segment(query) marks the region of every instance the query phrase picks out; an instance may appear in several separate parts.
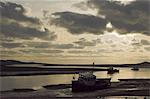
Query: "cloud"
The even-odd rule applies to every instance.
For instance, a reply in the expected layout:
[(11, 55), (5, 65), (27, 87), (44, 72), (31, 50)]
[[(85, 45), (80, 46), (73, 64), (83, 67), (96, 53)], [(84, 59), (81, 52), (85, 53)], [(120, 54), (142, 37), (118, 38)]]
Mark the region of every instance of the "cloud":
[(144, 47), (144, 49), (150, 52), (150, 47)]
[(31, 39), (36, 38), (48, 40), (54, 40), (56, 37), (56, 35), (52, 32), (45, 30), (46, 31), (41, 31), (35, 28), (25, 27), (15, 22), (8, 24), (1, 24), (1, 35), (2, 35), (7, 38), (14, 38), (27, 39)]
[(118, 1), (98, 0), (89, 0), (87, 3), (87, 4), (90, 8), (94, 8), (98, 9), (100, 15), (105, 15), (107, 20), (111, 22), (115, 29), (117, 29), (119, 33), (120, 33), (124, 34), (133, 32), (136, 33), (141, 33), (146, 35), (150, 35), (149, 30), (149, 2), (150, 4), (149, 0), (137, 0), (125, 5)]
[(50, 46), (58, 49), (69, 49), (74, 47), (74, 45), (72, 44), (57, 44)]
[(0, 1), (0, 6), (1, 16), (4, 17), (11, 19), (13, 19), (17, 21), (30, 22), (37, 24), (40, 24), (40, 20), (37, 18), (29, 17), (24, 14), (28, 11), (22, 6), (22, 5), (14, 3), (8, 2), (5, 3), (1, 2)]
[(24, 48), (23, 50), (19, 50), (22, 52), (26, 54), (31, 54), (29, 53), (36, 54), (59, 54), (65, 52), (61, 50), (54, 50), (40, 49), (27, 49), (25, 50)]
[(145, 39), (142, 39), (139, 41), (138, 42), (133, 40), (133, 41), (132, 45), (135, 46), (143, 46), (144, 45), (145, 46), (150, 45), (150, 41)]
[(118, 45), (112, 44), (111, 47), (116, 47)]
[(11, 48), (9, 49), (18, 47), (22, 47), (24, 46), (20, 43), (7, 43), (9, 42), (5, 43), (7, 42), (2, 42), (1, 45), (3, 48)]
[(70, 50), (72, 51), (68, 51), (68, 53), (78, 54), (83, 53), (81, 54), (86, 54), (93, 53), (93, 51), (89, 51), (81, 50)]
[(67, 44), (62, 44), (64, 43), (61, 44), (49, 42), (25, 42), (27, 43), (23, 43), (28, 47), (39, 48), (45, 48), (58, 49), (82, 49), (85, 47), (81, 46), (77, 46), (74, 44), (69, 43)]
[(52, 19), (51, 24), (55, 24), (54, 25), (63, 27), (67, 29), (70, 33), (75, 34), (81, 34), (87, 32), (85, 33), (99, 34), (103, 34), (104, 29), (105, 31), (107, 21), (105, 19), (98, 17), (90, 15), (81, 14), (70, 12), (55, 12), (57, 13), (53, 13), (54, 16), (56, 16)]
[(51, 48), (62, 49), (83, 49), (85, 47), (80, 46), (76, 46), (73, 44), (51, 44), (50, 48), (51, 46)]
[(10, 56), (13, 55), (11, 56), (16, 55), (21, 54), (19, 52), (10, 50), (9, 51), (5, 50), (0, 50), (1, 53), (0, 54), (2, 56)]
[(73, 43), (77, 44), (81, 46), (85, 46), (83, 47), (88, 46), (96, 46), (96, 44), (98, 40), (88, 41), (84, 38), (80, 38), (82, 39), (78, 39), (80, 40)]
[(33, 42), (29, 41), (31, 42), (27, 42), (23, 43), (28, 47), (39, 48), (49, 48), (51, 46), (51, 42), (39, 42), (35, 41), (37, 42)]
[(136, 43), (132, 43), (133, 46), (140, 46), (142, 45), (138, 42)]
[(98, 49), (97, 52), (102, 53), (114, 53), (108, 49), (104, 48), (100, 48), (102, 49)]
[(115, 49), (111, 51), (113, 52), (111, 53), (116, 52), (123, 52), (125, 50), (119, 49)]
[(0, 27), (1, 27), (0, 36), (1, 36), (7, 40), (8, 38), (17, 39), (15, 38), (22, 39), (31, 39), (29, 40), (36, 38), (46, 40), (54, 40), (56, 38), (56, 34), (55, 33), (50, 31), (46, 28), (42, 30), (42, 27), (44, 27), (40, 22), (40, 20), (36, 18), (26, 16), (25, 13), (26, 12), (25, 8), (21, 5), (15, 3), (7, 2), (6, 3), (0, 2), (0, 8), (1, 16)]
[(87, 4), (86, 6), (86, 2), (81, 1), (83, 2), (73, 4), (72, 6), (80, 9), (84, 11), (87, 11), (88, 9)]
[(150, 41), (146, 40), (141, 40), (141, 44), (144, 45), (150, 45)]

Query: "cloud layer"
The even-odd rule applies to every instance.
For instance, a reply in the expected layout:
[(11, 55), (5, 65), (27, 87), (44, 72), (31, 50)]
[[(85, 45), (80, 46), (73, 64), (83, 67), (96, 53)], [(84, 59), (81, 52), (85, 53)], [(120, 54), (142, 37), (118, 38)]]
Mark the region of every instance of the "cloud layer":
[[(60, 1), (51, 2), (51, 0), (47, 0), (45, 4), (43, 1), (39, 0), (38, 3), (34, 4), (35, 0), (30, 0), (32, 4), (25, 0), (1, 0), (4, 1), (11, 1), (9, 2), (0, 2), (0, 6), (1, 18), (0, 25), (1, 29), (0, 34), (1, 39), (0, 50), (0, 55), (6, 59), (16, 59), (29, 60), (44, 61), (48, 58), (48, 62), (57, 63), (62, 61), (66, 63), (70, 63), (76, 59), (78, 63), (83, 62), (88, 62), (92, 61), (97, 60), (97, 62), (112, 63), (136, 62), (149, 60), (150, 44), (150, 39), (148, 25), (149, 27), (149, 15), (148, 0), (139, 0), (133, 1), (129, 3), (123, 4), (120, 2), (113, 0), (86, 0), (80, 3), (74, 0), (70, 0), (62, 3), (61, 5), (69, 7), (62, 7), (58, 5)], [(29, 14), (26, 7), (30, 8), (32, 13)], [(81, 57), (85, 59), (81, 60)], [(135, 33), (137, 34), (130, 34)]]
[(24, 39), (32, 39), (37, 38), (47, 40), (52, 40), (56, 38), (56, 35), (52, 32), (47, 29), (46, 28), (42, 30), (42, 24), (40, 24), (40, 20), (36, 18), (26, 16), (25, 13), (26, 12), (25, 8), (21, 5), (13, 3), (7, 2), (6, 3), (0, 2), (0, 7), (1, 17), (2, 21), (0, 22), (1, 26), (1, 29), (0, 36), (3, 36), (5, 38), (10, 38), (17, 39), (15, 38)]
[(84, 47), (89, 46), (96, 46), (96, 44), (101, 42), (100, 39), (92, 40), (93, 41), (88, 41), (84, 38), (83, 38), (79, 39), (79, 40), (74, 42), (74, 43)]
[(91, 8), (96, 9), (94, 8), (98, 9), (98, 10), (99, 15), (105, 15), (107, 20), (111, 22), (115, 29), (117, 29), (119, 32), (120, 33), (124, 34), (133, 32), (138, 33), (147, 34), (145, 35), (150, 35), (149, 30), (149, 20), (150, 22), (149, 15), (149, 5), (150, 1), (148, 0), (138, 0), (134, 1), (129, 4), (125, 5), (118, 1), (99, 0), (98, 0), (89, 0), (87, 3), (87, 5)]
[(14, 3), (8, 2), (6, 3), (0, 2), (0, 7), (1, 5), (0, 9), (2, 16), (2, 17), (6, 17), (10, 19), (15, 19), (13, 20), (20, 21), (31, 22), (36, 24), (40, 24), (40, 20), (38, 18), (34, 18), (26, 16), (25, 14), (27, 11), (26, 10), (22, 5)]
[(90, 15), (81, 14), (72, 12), (57, 12), (52, 14), (55, 16), (51, 22), (51, 24), (55, 24), (55, 25), (63, 27), (67, 29), (70, 33), (75, 34), (89, 33), (98, 34), (103, 34), (103, 32), (105, 29), (107, 21), (105, 19), (98, 17)]

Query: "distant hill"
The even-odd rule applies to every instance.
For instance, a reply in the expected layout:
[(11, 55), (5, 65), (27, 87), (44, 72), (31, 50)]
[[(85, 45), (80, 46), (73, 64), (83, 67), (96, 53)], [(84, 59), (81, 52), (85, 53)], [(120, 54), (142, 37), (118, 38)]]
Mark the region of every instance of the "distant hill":
[[(0, 66), (5, 66), (17, 64), (40, 64), (44, 66), (92, 66), (92, 64), (51, 64), (43, 63), (29, 62), (25, 62), (14, 60), (0, 60)], [(143, 63), (131, 64), (95, 64), (95, 66), (104, 67), (111, 67), (109, 66), (118, 67), (131, 67), (135, 66), (142, 67), (147, 67), (145, 68), (150, 67), (150, 62), (141, 62)]]
[(150, 66), (150, 62), (141, 62), (143, 63), (139, 63), (136, 65), (147, 66), (145, 65)]
[(141, 62), (143, 63), (131, 64), (123, 64), (129, 67), (135, 66), (140, 67), (144, 67), (142, 68), (146, 67), (144, 68), (150, 68), (150, 62)]
[[(81, 71), (92, 71), (90, 70), (99, 71), (106, 71), (109, 69), (105, 68), (84, 68), (84, 66), (94, 67), (91, 65), (93, 64), (47, 64), (43, 63), (29, 62), (25, 62), (14, 60), (0, 60), (0, 76), (11, 76), (15, 75), (14, 76), (18, 75), (22, 76), (21, 75), (27, 76), (25, 75), (37, 75), (54, 74), (58, 74), (63, 73), (61, 74), (70, 73), (77, 73)], [(95, 67), (113, 67), (111, 66), (116, 67), (133, 67), (138, 66), (140, 68), (150, 68), (150, 63), (148, 62), (141, 62), (143, 63), (131, 64), (95, 64)], [(41, 66), (39, 67), (31, 67), (30, 68), (31, 64), (37, 65), (37, 64)], [(59, 68), (56, 66), (70, 66), (70, 67), (64, 68)], [(24, 66), (24, 64), (28, 67), (21, 67), (22, 63)], [(71, 65), (72, 66), (76, 66), (76, 68), (71, 68)], [(48, 66), (54, 66), (53, 68), (49, 68)], [(16, 65), (21, 65), (18, 67), (14, 65)], [(83, 68), (80, 67), (82, 66)]]
[[(108, 69), (105, 69), (101, 68), (103, 69), (89, 68), (81, 68), (79, 67), (75, 68), (71, 68), (71, 65), (70, 68), (60, 68), (56, 67), (59, 65), (57, 63), (57, 66), (52, 68), (50, 68), (43, 65), (47, 65), (42, 63), (28, 62), (24, 62), (13, 60), (0, 60), (0, 76), (23, 76), (38, 75), (56, 74), (72, 74), (79, 73), (81, 71), (92, 71), (90, 70), (97, 71), (105, 71)], [(32, 67), (32, 63), (34, 65), (40, 64), (40, 66), (38, 67)], [(56, 64), (47, 64), (50, 66), (52, 65), (53, 66)], [(25, 63), (25, 66), (21, 66), (22, 64), (24, 65)], [(60, 65), (61, 67), (61, 64)], [(20, 66), (17, 66), (18, 65)]]
[(41, 63), (29, 62), (25, 62), (14, 60), (0, 60), (0, 65), (6, 66), (7, 65), (22, 64), (43, 64)]

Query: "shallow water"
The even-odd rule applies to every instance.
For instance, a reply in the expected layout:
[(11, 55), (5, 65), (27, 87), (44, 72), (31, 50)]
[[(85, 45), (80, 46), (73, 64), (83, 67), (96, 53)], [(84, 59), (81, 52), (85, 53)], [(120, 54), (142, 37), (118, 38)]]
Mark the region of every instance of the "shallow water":
[[(5, 91), (14, 89), (15, 88), (31, 88), (38, 89), (45, 85), (63, 84), (70, 84), (74, 75), (75, 74), (56, 74), (52, 75), (42, 75), (26, 76), (9, 76), (1, 77), (0, 79), (1, 87), (1, 91)], [(124, 78), (149, 78), (150, 80), (150, 69), (146, 68), (143, 68), (138, 71), (132, 71), (131, 68), (116, 68), (120, 70), (119, 73), (116, 73), (111, 75), (107, 74), (107, 72), (105, 71), (101, 71), (93, 73), (98, 77), (96, 78), (107, 78), (111, 77), (112, 78), (111, 81), (118, 81), (119, 78), (123, 79)], [(76, 80), (78, 77), (78, 75), (75, 75)]]

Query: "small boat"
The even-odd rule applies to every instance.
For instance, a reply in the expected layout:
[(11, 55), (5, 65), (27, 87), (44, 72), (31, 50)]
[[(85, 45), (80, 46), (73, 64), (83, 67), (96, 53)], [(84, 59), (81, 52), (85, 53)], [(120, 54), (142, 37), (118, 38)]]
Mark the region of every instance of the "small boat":
[(139, 69), (139, 68), (135, 66), (130, 70), (133, 70), (138, 71)]
[(111, 85), (111, 81), (110, 83), (111, 78), (106, 78), (96, 79), (96, 76), (92, 73), (94, 72), (81, 72), (83, 73), (79, 73), (79, 77), (78, 80), (73, 80), (72, 83), (72, 92), (76, 92), (89, 91), (98, 90), (102, 89), (107, 88)]
[(112, 74), (120, 71), (118, 70), (120, 69), (115, 69), (112, 67), (111, 67), (107, 70), (107, 74)]

